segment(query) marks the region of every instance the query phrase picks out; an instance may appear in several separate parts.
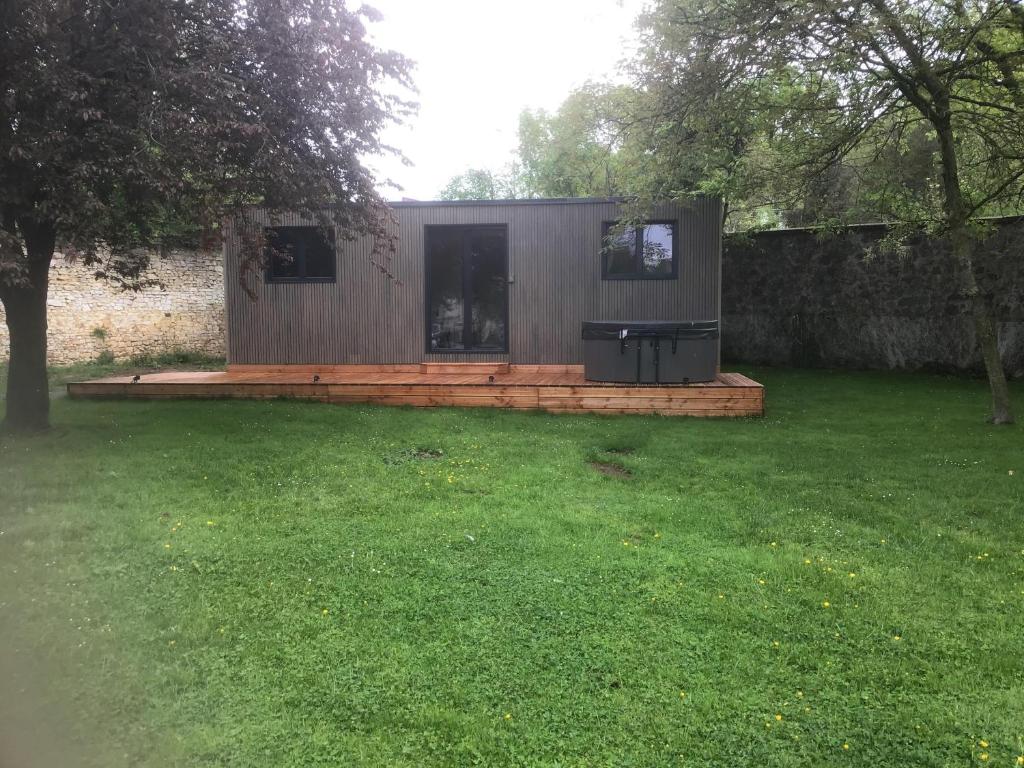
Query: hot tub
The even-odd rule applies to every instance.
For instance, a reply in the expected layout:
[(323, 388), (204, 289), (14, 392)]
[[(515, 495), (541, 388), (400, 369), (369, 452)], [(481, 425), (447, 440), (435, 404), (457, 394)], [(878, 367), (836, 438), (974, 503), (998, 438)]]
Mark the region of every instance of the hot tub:
[(668, 384), (712, 381), (716, 377), (718, 358), (718, 321), (677, 322), (673, 321), (585, 321), (582, 325), (585, 376), (587, 380), (625, 383)]

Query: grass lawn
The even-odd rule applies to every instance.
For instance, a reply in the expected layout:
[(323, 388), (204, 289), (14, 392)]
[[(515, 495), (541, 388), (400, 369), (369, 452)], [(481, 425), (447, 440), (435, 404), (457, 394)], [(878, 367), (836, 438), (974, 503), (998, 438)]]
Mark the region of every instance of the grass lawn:
[[(765, 419), (717, 420), (547, 415), (486, 410), (420, 410), (285, 402), (56, 402), (52, 433), (0, 443), (0, 755), (27, 752), (62, 766), (436, 766), (446, 765), (601, 766), (1015, 766), (1024, 754), (1024, 433), (987, 425), (984, 382), (921, 376), (753, 370), (768, 389)], [(629, 472), (599, 472), (591, 461)]]

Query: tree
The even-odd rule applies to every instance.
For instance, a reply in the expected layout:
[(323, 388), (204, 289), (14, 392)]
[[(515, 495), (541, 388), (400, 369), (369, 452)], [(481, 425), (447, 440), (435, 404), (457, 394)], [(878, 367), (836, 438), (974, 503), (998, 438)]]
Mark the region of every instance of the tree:
[(541, 110), (521, 112), (518, 130), (519, 144), (518, 151), (524, 186), (532, 196), (557, 197), (613, 196), (621, 194), (629, 186), (627, 152), (621, 123), (633, 94), (629, 88), (589, 83), (571, 94), (553, 115)]
[[(654, 94), (653, 122), (662, 144), (709, 146), (722, 141), (725, 167), (756, 162), (775, 181), (767, 187), (806, 199), (809, 182), (840, 168), (868, 180), (863, 184), (896, 222), (925, 227), (946, 236), (961, 279), (959, 287), (968, 302), (991, 389), (993, 422), (1011, 423), (1013, 416), (992, 313), (975, 275), (975, 245), (986, 214), (1019, 208), (1024, 194), (1024, 9), (1018, 0), (720, 0), (661, 0), (645, 19), (645, 53), (637, 67), (638, 85)], [(883, 161), (904, 153), (914, 136), (934, 148), (914, 156), (928, 167), (917, 167), (918, 187), (899, 184), (900, 172)], [(723, 141), (732, 135), (743, 140), (736, 146)]]
[(513, 163), (500, 170), (495, 171), (490, 169), (472, 168), (452, 178), (439, 194), (441, 200), (470, 200), (515, 199), (524, 196), (518, 166)]
[(408, 63), (398, 54), (379, 50), (367, 41), (364, 22), (376, 18), (373, 9), (348, 10), (342, 0), (6, 0), (0, 7), (0, 293), (11, 337), (5, 427), (16, 430), (41, 429), (48, 425), (46, 362), (46, 301), (49, 266), (56, 246), (78, 254), (97, 274), (132, 288), (144, 280), (144, 248), (157, 242), (164, 222), (185, 219), (213, 225), (256, 202), (275, 212), (291, 209), (312, 214), (329, 206), (328, 218), (348, 235), (379, 234), (384, 249), (387, 229), (383, 207), (361, 158), (383, 151), (378, 139), (381, 128), (406, 113), (409, 105), (395, 94), (408, 85)]
[(633, 185), (631, 172), (639, 166), (631, 155), (640, 145), (630, 140), (628, 115), (635, 111), (629, 104), (639, 96), (628, 87), (589, 83), (570, 94), (553, 114), (543, 110), (523, 110), (519, 117), (518, 144), (513, 161), (496, 170), (482, 168), (469, 170), (452, 178), (440, 194), (441, 199), (505, 199), (551, 197), (600, 197), (625, 195)]

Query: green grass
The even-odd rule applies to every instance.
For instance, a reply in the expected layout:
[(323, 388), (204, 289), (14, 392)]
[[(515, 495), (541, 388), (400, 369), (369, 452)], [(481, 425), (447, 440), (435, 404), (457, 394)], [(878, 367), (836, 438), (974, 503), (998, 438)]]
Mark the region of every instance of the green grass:
[[(751, 370), (768, 387), (765, 419), (715, 420), (547, 415), (486, 410), (421, 410), (276, 402), (57, 402), (52, 433), (0, 444), (0, 681), (0, 720), (14, 749), (68, 755), (101, 766), (426, 766), (459, 765), (588, 766), (1012, 766), (1024, 751), (1024, 444), (1021, 429), (988, 426), (984, 383), (938, 377)], [(600, 474), (589, 462), (618, 463), (630, 478)]]

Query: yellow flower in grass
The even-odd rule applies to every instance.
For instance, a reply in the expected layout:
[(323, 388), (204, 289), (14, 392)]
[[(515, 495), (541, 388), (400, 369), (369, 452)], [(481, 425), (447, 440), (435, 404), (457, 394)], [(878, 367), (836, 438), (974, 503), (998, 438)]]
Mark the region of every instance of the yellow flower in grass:
[(783, 721), (783, 715), (779, 713), (778, 712), (775, 716), (775, 720), (779, 722)]
[(986, 752), (982, 752), (978, 756), (980, 760), (984, 762), (988, 761), (990, 755)]
[(850, 746), (848, 742), (844, 742), (842, 746), (842, 749), (848, 751), (850, 748)]
[(822, 607), (826, 609), (830, 608), (831, 603), (827, 600), (826, 600), (822, 602)]
[(984, 748), (988, 748), (989, 744), (986, 740), (981, 740), (978, 742), (980, 747)]
[(1020, 766), (1024, 766), (1024, 754), (1020, 755), (1016, 758), (1016, 765)]
[(512, 717), (511, 713), (506, 713), (504, 714), (504, 718), (507, 722), (508, 721), (512, 719)]

